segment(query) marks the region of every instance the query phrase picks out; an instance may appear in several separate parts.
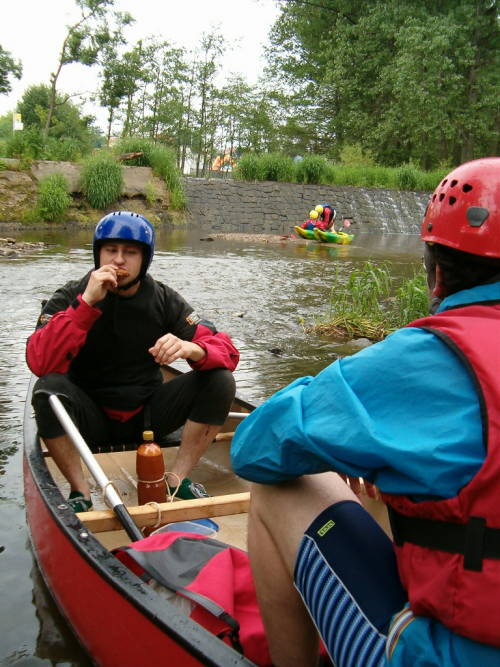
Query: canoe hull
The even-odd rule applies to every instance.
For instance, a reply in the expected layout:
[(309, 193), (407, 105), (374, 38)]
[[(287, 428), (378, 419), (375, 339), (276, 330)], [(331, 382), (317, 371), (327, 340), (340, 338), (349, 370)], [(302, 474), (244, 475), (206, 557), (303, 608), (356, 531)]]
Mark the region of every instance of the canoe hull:
[(315, 239), (322, 242), (332, 243), (340, 245), (347, 245), (351, 243), (354, 237), (353, 235), (348, 234), (344, 232), (335, 233), (323, 231), (316, 228), (314, 232)]
[(298, 226), (294, 227), (296, 233), (300, 236), (309, 240), (315, 240), (314, 232), (315, 231), (311, 230), (304, 229)]
[(26, 404), (24, 438), (24, 475), (26, 508), (31, 541), (40, 568), (49, 589), (63, 615), (83, 647), (97, 665), (104, 667), (135, 667), (141, 664), (153, 664), (158, 667), (167, 665), (233, 667), (236, 661), (242, 666), (251, 667), (252, 663), (235, 653), (232, 649), (175, 609), (117, 561), (93, 536), (69, 508), (47, 469), (38, 441), (30, 404), (31, 386)]

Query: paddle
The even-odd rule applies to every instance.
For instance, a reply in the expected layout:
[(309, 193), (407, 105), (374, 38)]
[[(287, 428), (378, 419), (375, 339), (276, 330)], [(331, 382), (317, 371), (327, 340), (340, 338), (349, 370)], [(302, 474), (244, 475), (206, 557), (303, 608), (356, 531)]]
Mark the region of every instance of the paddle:
[(143, 535), (131, 517), (117, 492), (110, 483), (102, 469), (95, 458), (87, 444), (81, 435), (61, 402), (57, 396), (53, 394), (49, 398), (50, 403), (61, 424), (98, 485), (104, 492), (105, 499), (107, 503), (114, 512), (132, 541), (138, 541), (143, 539)]

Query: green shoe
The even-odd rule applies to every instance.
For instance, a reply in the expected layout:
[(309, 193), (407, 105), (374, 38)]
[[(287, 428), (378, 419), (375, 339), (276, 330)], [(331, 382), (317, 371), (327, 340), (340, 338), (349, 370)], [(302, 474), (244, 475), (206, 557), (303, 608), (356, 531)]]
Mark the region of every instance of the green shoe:
[(82, 492), (74, 491), (70, 493), (67, 503), (69, 507), (76, 513), (87, 512), (92, 510), (93, 508), (92, 500), (86, 500)]
[(182, 500), (187, 500), (205, 498), (211, 497), (206, 491), (203, 485), (198, 483), (192, 482), (189, 478), (184, 478), (179, 486), (171, 486), (167, 484), (168, 495), (172, 497), (175, 493), (175, 498)]

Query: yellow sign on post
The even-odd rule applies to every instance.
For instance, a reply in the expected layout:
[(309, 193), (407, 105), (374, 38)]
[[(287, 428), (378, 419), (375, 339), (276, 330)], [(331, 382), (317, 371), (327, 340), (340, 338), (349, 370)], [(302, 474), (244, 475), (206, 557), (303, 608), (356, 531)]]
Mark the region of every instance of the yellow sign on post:
[(20, 113), (13, 113), (13, 131), (19, 130), (23, 130), (24, 126), (22, 122), (22, 117)]

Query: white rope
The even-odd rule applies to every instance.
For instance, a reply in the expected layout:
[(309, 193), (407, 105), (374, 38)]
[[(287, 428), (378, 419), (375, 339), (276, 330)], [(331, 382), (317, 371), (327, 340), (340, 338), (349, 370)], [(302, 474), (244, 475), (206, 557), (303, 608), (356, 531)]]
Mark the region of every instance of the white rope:
[[(171, 472), (165, 472), (165, 477), (167, 492), (167, 502), (173, 502), (174, 499), (178, 491), (181, 484), (181, 481), (179, 477), (175, 473)], [(178, 483), (173, 494), (172, 493), (169, 485), (167, 479), (169, 475), (172, 475), (177, 479)]]

